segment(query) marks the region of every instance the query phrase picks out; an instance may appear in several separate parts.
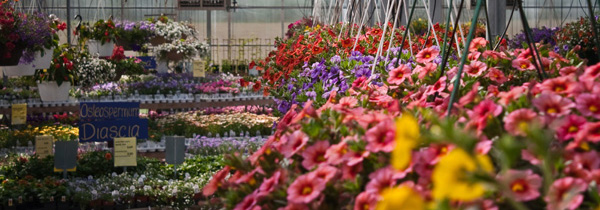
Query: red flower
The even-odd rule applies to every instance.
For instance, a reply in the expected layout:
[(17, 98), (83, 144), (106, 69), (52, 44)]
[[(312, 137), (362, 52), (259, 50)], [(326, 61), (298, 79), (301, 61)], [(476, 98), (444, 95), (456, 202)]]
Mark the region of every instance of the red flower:
[(260, 81), (256, 81), (254, 85), (253, 86), (253, 90), (256, 92), (260, 90), (261, 88), (261, 83)]
[(105, 153), (105, 159), (107, 160), (111, 160), (112, 159), (112, 155), (109, 151), (108, 153)]
[(62, 31), (63, 30), (67, 29), (66, 28), (66, 23), (63, 22), (63, 23), (57, 25), (57, 28)]
[(106, 36), (110, 35), (109, 34), (108, 31), (105, 31), (104, 34)]
[(14, 43), (10, 42), (7, 42), (5, 45), (5, 46), (9, 51), (15, 48), (16, 47)]
[(247, 87), (249, 84), (249, 82), (244, 80), (242, 77), (239, 81), (241, 87)]

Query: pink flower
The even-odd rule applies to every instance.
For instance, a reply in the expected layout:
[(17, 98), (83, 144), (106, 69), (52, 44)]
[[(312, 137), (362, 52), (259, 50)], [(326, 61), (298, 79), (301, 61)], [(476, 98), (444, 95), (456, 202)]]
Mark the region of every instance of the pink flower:
[(244, 198), (243, 201), (236, 205), (237, 206), (233, 209), (236, 210), (253, 210), (254, 207), (256, 207), (256, 205), (258, 197), (256, 193), (251, 193)]
[(559, 70), (559, 74), (562, 76), (567, 76), (573, 74), (577, 72), (578, 68), (574, 66), (566, 66), (568, 67), (564, 67)]
[(384, 190), (384, 189), (393, 187), (396, 183), (396, 180), (402, 178), (397, 176), (395, 170), (390, 167), (385, 167), (387, 168), (382, 168), (370, 174), (369, 177), (370, 181), (367, 183), (365, 192), (369, 193), (378, 194)]
[(299, 176), (289, 187), (287, 190), (287, 200), (292, 203), (305, 204), (309, 203), (320, 195), (322, 190), (325, 188), (326, 184), (324, 180), (319, 178), (313, 172), (308, 174)]
[(209, 182), (203, 189), (203, 194), (204, 196), (208, 196), (213, 195), (216, 191), (222, 184), (225, 178), (226, 178), (230, 171), (230, 167), (226, 165), (226, 167), (216, 173), (215, 174)]
[(511, 169), (507, 171), (504, 175), (499, 178), (507, 187), (510, 191), (510, 195), (517, 201), (529, 201), (538, 198), (540, 195), (539, 189), (542, 184), (542, 180), (540, 176), (534, 173), (530, 170), (520, 171)]
[(548, 193), (544, 200), (547, 202), (547, 209), (550, 210), (565, 210), (563, 209), (573, 210), (577, 208), (582, 202), (584, 197), (580, 193), (584, 191), (587, 187), (586, 183), (580, 179), (570, 177), (566, 177), (557, 180), (552, 184)]
[(424, 64), (430, 62), (436, 58), (439, 54), (439, 50), (432, 47), (428, 47), (419, 52), (416, 56), (416, 60), (418, 63), (422, 63)]
[(595, 151), (591, 151), (584, 153), (578, 153), (573, 156), (571, 163), (567, 165), (565, 169), (565, 173), (575, 177), (577, 177), (590, 182), (594, 180), (594, 176), (593, 171), (600, 171), (600, 158), (599, 154)]
[(497, 116), (502, 113), (503, 108), (495, 103), (495, 102), (489, 99), (486, 99), (478, 104), (474, 107), (472, 112), (468, 115), (471, 117), (471, 120), (487, 120)]
[(487, 66), (485, 63), (478, 61), (474, 61), (469, 64), (470, 65), (465, 65), (465, 73), (470, 76), (475, 77), (480, 76), (483, 72), (487, 70)]
[(509, 133), (513, 135), (517, 135), (524, 136), (526, 135), (526, 130), (527, 130), (530, 123), (534, 122), (537, 116), (535, 112), (530, 109), (519, 109), (512, 112), (508, 115), (506, 117), (504, 121), (504, 127), (507, 131)]
[(279, 210), (309, 210), (308, 206), (304, 204), (290, 203), (288, 203), (287, 206), (286, 206), (282, 208), (277, 209)]
[(576, 137), (576, 141), (580, 142), (586, 140), (592, 142), (600, 142), (600, 122), (596, 122), (592, 123), (586, 123), (581, 132), (580, 131)]
[(347, 96), (340, 99), (338, 104), (336, 105), (340, 108), (351, 108), (355, 107), (358, 103), (358, 101), (355, 97), (351, 97)]
[(326, 158), (328, 163), (333, 165), (337, 165), (343, 162), (344, 158), (343, 160), (344, 155), (348, 152), (348, 146), (345, 141), (341, 141), (340, 143), (333, 145), (329, 148), (325, 154), (325, 158)]
[(361, 192), (363, 193), (358, 194), (355, 200), (354, 209), (355, 210), (374, 210), (376, 205), (378, 201), (378, 197), (377, 194), (365, 192)]
[(265, 195), (270, 193), (275, 190), (275, 189), (279, 183), (279, 182), (281, 175), (281, 171), (276, 171), (269, 179), (265, 178), (263, 182), (260, 186), (259, 188), (260, 192), (261, 195)]
[(542, 93), (536, 98), (532, 100), (533, 105), (541, 112), (548, 116), (553, 117), (557, 117), (565, 115), (571, 112), (571, 108), (575, 107), (575, 105), (570, 99), (564, 98), (559, 95), (554, 94), (550, 93)]
[(368, 130), (365, 134), (365, 138), (368, 144), (367, 143), (366, 149), (371, 152), (379, 152), (381, 151), (386, 152), (390, 152), (393, 150), (395, 143), (394, 139), (395, 137), (395, 133), (393, 123), (391, 119), (387, 119), (382, 121), (378, 124)]
[(316, 170), (311, 173), (313, 173), (319, 178), (323, 179), (326, 183), (330, 181), (332, 179), (338, 174), (338, 170), (336, 167), (330, 166), (326, 164), (321, 164)]
[(396, 68), (392, 69), (389, 73), (389, 76), (387, 80), (390, 85), (394, 84), (395, 85), (401, 85), (406, 79), (410, 77), (411, 73), (411, 71), (409, 67), (405, 65), (401, 64)]
[(554, 78), (545, 80), (541, 85), (541, 90), (543, 91), (547, 91), (555, 93), (560, 95), (565, 94), (571, 94), (575, 90), (577, 85), (575, 81), (574, 81), (569, 77), (557, 77), (559, 78)]
[(480, 37), (476, 37), (478, 38), (473, 39), (471, 43), (470, 42), (469, 51), (471, 52), (476, 51), (480, 48), (486, 47), (488, 43), (488, 41), (484, 38)]
[(352, 151), (351, 149), (351, 151), (345, 154), (344, 159), (346, 159), (348, 161), (345, 165), (352, 166), (362, 163), (363, 160), (370, 155), (370, 152), (368, 151)]
[(433, 77), (433, 72), (435, 72), (438, 66), (434, 63), (428, 63), (424, 65), (426, 66), (420, 66), (420, 65), (415, 68), (415, 72), (419, 73), (418, 77), (419, 79), (423, 79), (427, 76)]
[(484, 155), (488, 153), (491, 150), (493, 143), (491, 140), (484, 140), (479, 142), (478, 142), (476, 146), (476, 150), (477, 154), (481, 154)]
[(288, 135), (288, 139), (287, 143), (283, 146), (282, 151), (282, 155), (283, 153), (286, 158), (290, 158), (304, 147), (308, 141), (308, 136), (301, 131), (299, 130), (295, 130), (292, 134)]
[(495, 83), (501, 84), (507, 81), (507, 79), (503, 72), (495, 68), (491, 67), (489, 70), (489, 72), (486, 76), (492, 81), (497, 82)]
[(502, 92), (497, 95), (500, 97), (499, 103), (505, 106), (506, 106), (523, 95), (526, 91), (527, 89), (523, 87), (513, 87), (510, 91), (506, 92)]
[(581, 77), (584, 79), (594, 80), (595, 79), (599, 76), (600, 76), (600, 63), (597, 64), (592, 66), (587, 67), (584, 72), (584, 73)]
[(431, 95), (437, 92), (441, 92), (445, 89), (446, 85), (446, 76), (443, 76), (433, 85), (427, 87), (427, 89), (425, 93), (427, 95)]
[(303, 159), (302, 164), (303, 167), (308, 170), (311, 170), (313, 167), (325, 162), (326, 161), (325, 156), (325, 152), (326, 154), (328, 147), (329, 149), (329, 142), (327, 141), (318, 141), (320, 142), (316, 142), (314, 145), (307, 147), (307, 148), (302, 154)]
[(583, 129), (583, 127), (587, 121), (584, 117), (578, 116), (580, 115), (571, 114), (566, 117), (563, 122), (557, 129), (556, 134), (558, 139), (562, 141), (565, 141), (576, 137), (578, 132)]
[(513, 67), (521, 71), (523, 71), (535, 69), (535, 68), (531, 62), (531, 61), (527, 59), (517, 58), (512, 61), (512, 67)]
[(576, 106), (583, 116), (589, 116), (593, 117), (597, 119), (600, 119), (600, 95), (596, 94), (584, 93), (577, 96), (576, 101)]
[(361, 164), (350, 165), (344, 164), (342, 167), (342, 180), (351, 180), (355, 179), (356, 175), (361, 172), (363, 168)]

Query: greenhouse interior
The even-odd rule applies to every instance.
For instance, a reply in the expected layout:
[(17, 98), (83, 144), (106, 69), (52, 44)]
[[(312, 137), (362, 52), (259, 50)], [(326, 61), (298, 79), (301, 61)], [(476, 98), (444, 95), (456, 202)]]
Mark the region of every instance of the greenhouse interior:
[(0, 210), (41, 209), (90, 209), (323, 210), (600, 210), (600, 0), (0, 0)]

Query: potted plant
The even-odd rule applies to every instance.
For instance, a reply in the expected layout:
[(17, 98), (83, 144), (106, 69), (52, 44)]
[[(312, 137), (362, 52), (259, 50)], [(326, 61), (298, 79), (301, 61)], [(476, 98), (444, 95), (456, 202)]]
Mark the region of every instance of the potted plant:
[(75, 65), (73, 61), (74, 50), (65, 45), (54, 51), (54, 58), (49, 69), (40, 70), (36, 71), (36, 75), (35, 77), (38, 82), (38, 88), (42, 101), (68, 101), (69, 91), (74, 81), (76, 73)]
[(25, 49), (18, 65), (12, 68), (5, 68), (5, 74), (9, 76), (19, 76), (34, 75), (36, 69), (46, 69), (50, 67), (50, 63), (52, 59), (54, 49), (58, 44), (59, 38), (57, 32), (66, 28), (66, 24), (62, 22), (55, 16), (37, 12), (29, 15), (22, 15), (21, 21), (17, 30), (18, 34), (25, 45)]
[(97, 54), (102, 57), (111, 55), (114, 47), (114, 43), (118, 35), (114, 22), (110, 19), (105, 21), (101, 19), (96, 22), (93, 26), (89, 26), (89, 24), (83, 24), (80, 29), (80, 35), (83, 40), (86, 44), (89, 52), (93, 54)]
[(118, 81), (122, 75), (131, 75), (129, 76), (147, 74), (148, 72), (144, 67), (146, 64), (139, 59), (134, 57), (126, 58), (124, 54), (124, 48), (120, 46), (114, 48), (113, 54), (110, 58), (110, 60), (115, 66), (115, 77), (111, 80)]
[(0, 66), (17, 66), (25, 48), (25, 44), (22, 40), (18, 33), (17, 29), (21, 21), (21, 17), (20, 13), (15, 13), (13, 5), (14, 2), (0, 1), (0, 43), (3, 47), (0, 50)]
[(176, 40), (185, 39), (189, 36), (192, 36), (194, 32), (194, 29), (184, 22), (179, 22), (173, 21), (169, 19), (165, 16), (162, 16), (157, 19), (159, 20), (151, 19), (149, 21), (155, 24), (154, 31), (155, 36), (150, 39), (150, 43), (155, 46), (159, 45)]
[(82, 88), (90, 88), (97, 84), (102, 84), (111, 81), (115, 76), (115, 66), (112, 62), (107, 60), (94, 57), (82, 57), (77, 60), (78, 64), (76, 70), (77, 68), (78, 81)]
[(197, 41), (180, 40), (176, 40), (175, 42), (162, 44), (158, 46), (154, 49), (154, 53), (158, 61), (178, 61), (191, 58), (197, 56), (205, 56), (208, 52), (208, 46), (204, 43)]
[(144, 21), (134, 22), (126, 21), (116, 23), (116, 28), (118, 36), (117, 39), (117, 45), (122, 47), (126, 50), (130, 50), (139, 51), (145, 43), (149, 42), (151, 37), (154, 36), (154, 32), (155, 28), (154, 23), (148, 21)]

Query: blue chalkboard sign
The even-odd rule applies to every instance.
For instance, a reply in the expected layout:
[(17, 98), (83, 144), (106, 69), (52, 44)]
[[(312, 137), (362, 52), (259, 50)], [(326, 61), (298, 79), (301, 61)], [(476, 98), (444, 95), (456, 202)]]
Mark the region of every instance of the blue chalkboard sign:
[(80, 112), (79, 135), (80, 142), (105, 141), (111, 141), (115, 138), (128, 137), (135, 137), (139, 139), (144, 139), (148, 138), (148, 119), (139, 119), (139, 102), (80, 102)]
[(137, 58), (139, 59), (146, 64), (144, 67), (144, 69), (155, 69), (157, 68), (157, 64), (156, 60), (154, 56), (138, 56)]

